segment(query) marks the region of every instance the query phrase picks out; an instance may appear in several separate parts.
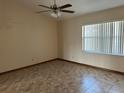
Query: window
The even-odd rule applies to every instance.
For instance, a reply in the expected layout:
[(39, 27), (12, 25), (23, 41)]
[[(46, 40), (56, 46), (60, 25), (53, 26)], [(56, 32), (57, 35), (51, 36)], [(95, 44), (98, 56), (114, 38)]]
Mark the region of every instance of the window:
[(83, 41), (82, 46), (83, 46), (83, 50), (87, 52), (98, 53), (106, 54), (117, 55), (124, 55), (124, 21), (114, 21), (116, 22), (111, 22), (96, 24), (90, 25), (86, 25), (82, 27), (82, 37)]

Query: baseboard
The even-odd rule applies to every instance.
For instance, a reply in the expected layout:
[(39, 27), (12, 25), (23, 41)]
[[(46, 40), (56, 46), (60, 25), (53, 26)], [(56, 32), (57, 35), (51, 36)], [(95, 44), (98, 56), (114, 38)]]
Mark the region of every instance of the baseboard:
[(3, 72), (0, 73), (0, 75), (6, 74), (12, 72), (16, 71), (27, 68), (41, 64), (48, 63), (48, 62), (58, 60), (58, 58), (54, 58), (56, 59), (52, 59), (38, 63), (31, 65), (27, 65), (29, 66), (22, 67), (15, 69)]
[(74, 61), (63, 59), (59, 58), (56, 60), (59, 60), (69, 62), (76, 64), (77, 64), (89, 67), (98, 69), (106, 71), (111, 72), (118, 74), (124, 75), (124, 72), (117, 71), (113, 70), (100, 67), (90, 65), (86, 64), (80, 63)]
[(61, 60), (62, 61), (70, 62), (76, 64), (85, 66), (98, 69), (111, 72), (118, 74), (124, 75), (124, 72), (121, 72), (117, 71), (104, 68), (94, 66), (86, 64), (80, 63), (73, 61), (60, 58), (56, 58), (54, 59), (53, 59), (46, 61), (35, 64), (23, 67), (16, 69), (4, 72), (0, 73), (0, 75), (6, 74), (12, 72), (23, 69), (27, 68), (41, 64), (43, 64), (47, 63), (51, 61)]

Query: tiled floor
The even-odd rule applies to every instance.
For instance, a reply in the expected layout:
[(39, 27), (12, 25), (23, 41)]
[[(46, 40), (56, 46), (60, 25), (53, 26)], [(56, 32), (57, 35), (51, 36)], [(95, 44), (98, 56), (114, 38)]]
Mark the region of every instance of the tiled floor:
[(76, 64), (67, 62), (65, 61), (61, 61), (57, 60), (59, 61), (54, 61), (35, 66), (25, 69), (13, 72), (6, 74), (0, 76), (0, 93), (124, 93), (124, 75), (121, 75), (92, 68), (81, 65)]

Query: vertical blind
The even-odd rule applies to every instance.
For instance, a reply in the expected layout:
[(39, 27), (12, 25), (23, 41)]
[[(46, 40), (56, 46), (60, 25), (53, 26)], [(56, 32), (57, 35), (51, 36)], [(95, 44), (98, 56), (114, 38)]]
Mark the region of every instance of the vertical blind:
[(116, 22), (111, 22), (96, 24), (90, 25), (86, 25), (82, 27), (83, 46), (83, 50), (86, 51), (96, 53), (110, 54), (115, 55), (124, 55), (124, 21), (114, 21)]

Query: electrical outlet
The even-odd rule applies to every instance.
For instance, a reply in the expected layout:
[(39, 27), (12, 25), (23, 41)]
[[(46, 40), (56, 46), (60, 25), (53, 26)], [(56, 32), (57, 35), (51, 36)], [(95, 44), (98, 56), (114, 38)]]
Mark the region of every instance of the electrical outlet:
[(31, 60), (34, 61), (34, 59)]
[(37, 58), (36, 57), (32, 57), (32, 61), (36, 61)]
[(41, 56), (39, 57), (32, 57), (32, 61), (38, 62), (42, 62), (43, 58)]

